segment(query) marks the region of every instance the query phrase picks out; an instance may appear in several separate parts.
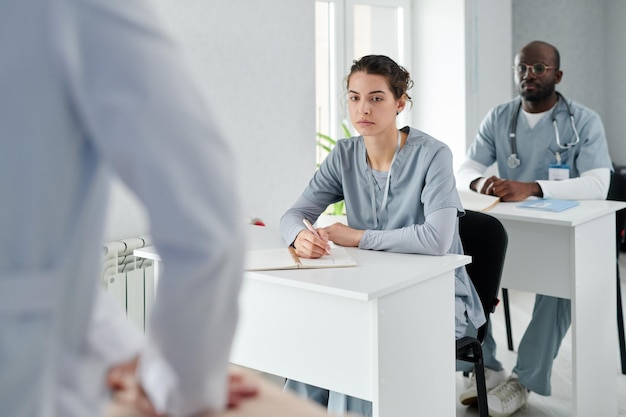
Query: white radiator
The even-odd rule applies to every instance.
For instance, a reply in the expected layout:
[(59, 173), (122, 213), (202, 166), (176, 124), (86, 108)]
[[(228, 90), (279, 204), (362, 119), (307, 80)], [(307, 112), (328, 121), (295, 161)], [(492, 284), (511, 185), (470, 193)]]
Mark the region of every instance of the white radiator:
[(150, 237), (136, 237), (107, 243), (103, 248), (102, 284), (118, 301), (127, 314), (128, 318), (141, 330), (145, 330), (146, 320), (154, 302), (155, 284), (153, 262), (147, 259), (134, 257), (133, 250), (151, 245)]

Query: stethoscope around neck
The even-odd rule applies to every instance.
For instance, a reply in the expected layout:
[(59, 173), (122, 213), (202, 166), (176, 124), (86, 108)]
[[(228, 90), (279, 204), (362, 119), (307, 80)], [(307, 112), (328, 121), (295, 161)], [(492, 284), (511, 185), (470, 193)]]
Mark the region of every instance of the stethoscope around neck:
[[(381, 217), (386, 210), (387, 201), (389, 192), (391, 175), (393, 166), (401, 146), (401, 130), (398, 130), (397, 145), (393, 155), (392, 159), (388, 173), (384, 190), (383, 198), (381, 204), (381, 208), (380, 213)], [(372, 210), (372, 215), (374, 222), (374, 228), (378, 227), (379, 221), (379, 216), (377, 212), (374, 186), (372, 181), (370, 181), (370, 199)], [(366, 156), (367, 159), (367, 153)]]
[[(556, 141), (557, 145), (562, 149), (570, 149), (580, 142), (579, 134), (576, 128), (573, 114), (570, 106), (561, 93), (557, 92), (556, 93), (558, 100), (551, 112), (552, 123), (555, 131)], [(561, 143), (556, 120), (556, 112), (558, 107), (559, 101), (563, 101), (566, 106), (569, 116), (572, 128), (575, 135), (575, 140), (576, 141), (564, 144)], [(522, 102), (520, 99), (519, 103), (512, 112), (509, 128), (509, 134), (511, 149), (511, 154), (507, 161), (509, 168), (517, 168), (521, 163), (520, 159), (517, 156), (516, 133), (518, 115), (521, 109)]]

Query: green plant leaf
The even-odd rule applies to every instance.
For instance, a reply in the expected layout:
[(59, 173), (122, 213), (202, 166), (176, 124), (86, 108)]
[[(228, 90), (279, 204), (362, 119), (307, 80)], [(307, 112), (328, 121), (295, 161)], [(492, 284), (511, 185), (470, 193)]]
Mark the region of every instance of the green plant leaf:
[[(333, 139), (328, 135), (319, 132), (316, 133), (317, 139), (317, 146), (326, 153), (330, 153), (332, 149), (336, 146), (337, 140)], [(339, 215), (345, 215), (345, 203), (343, 200), (328, 206), (325, 212), (326, 214)], [(345, 138), (351, 137), (351, 133), (347, 125), (342, 122), (341, 127)]]
[(342, 200), (332, 205), (332, 214), (337, 215), (345, 215), (345, 202)]
[(343, 130), (345, 137), (348, 138), (352, 136), (350, 131), (348, 127), (345, 123), (342, 123), (341, 126)]

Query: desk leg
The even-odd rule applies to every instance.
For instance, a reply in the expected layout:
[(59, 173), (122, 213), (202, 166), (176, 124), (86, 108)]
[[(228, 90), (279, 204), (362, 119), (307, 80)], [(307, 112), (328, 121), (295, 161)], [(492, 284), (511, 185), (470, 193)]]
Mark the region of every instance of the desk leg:
[(454, 321), (454, 276), (452, 271), (428, 281), (379, 299), (375, 309), (373, 342), (375, 347), (373, 355), (378, 358), (378, 366), (374, 368), (373, 417), (423, 416), (455, 416), (455, 400)]
[(572, 283), (572, 313), (573, 415), (578, 417), (599, 416), (617, 416), (617, 344), (614, 319), (616, 308), (616, 287), (614, 215), (607, 215), (572, 229), (574, 245), (572, 249), (573, 270), (576, 276)]

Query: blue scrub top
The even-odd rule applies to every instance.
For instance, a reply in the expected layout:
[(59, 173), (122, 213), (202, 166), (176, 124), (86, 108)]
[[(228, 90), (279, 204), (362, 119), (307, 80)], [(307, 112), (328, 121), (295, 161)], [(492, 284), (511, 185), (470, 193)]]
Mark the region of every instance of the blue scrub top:
[[(563, 149), (558, 146), (550, 110), (532, 129), (522, 111), (516, 115), (517, 119), (516, 139), (517, 155), (522, 164), (515, 168), (509, 168), (507, 161), (512, 152), (509, 136), (511, 117), (518, 105), (520, 97), (492, 109), (482, 122), (475, 140), (467, 154), (473, 160), (487, 167), (496, 162), (500, 178), (529, 182), (548, 179), (548, 165), (557, 163), (557, 151), (561, 158), (561, 163), (570, 165), (570, 178), (580, 177), (580, 173), (593, 169), (602, 168), (612, 169), (604, 128), (600, 118), (594, 111), (578, 103), (568, 100), (581, 141), (569, 149)], [(573, 143), (576, 139), (567, 108), (563, 100), (558, 100), (556, 112), (556, 118), (561, 144)]]
[[(364, 239), (371, 230), (388, 231), (390, 236), (398, 229), (424, 224), (426, 215), (441, 208), (456, 208), (461, 216), (464, 212), (456, 187), (452, 163), (452, 154), (447, 145), (416, 129), (405, 127), (403, 131), (409, 133), (405, 145), (400, 149), (390, 170), (390, 184), (386, 206), (381, 208), (385, 188), (375, 181), (373, 173), (367, 162), (364, 138), (360, 136), (339, 140), (303, 192), (303, 197), (320, 207), (320, 213), (327, 205), (345, 199), (348, 226), (365, 231)], [(464, 267), (455, 270), (456, 280), (455, 293), (462, 301), (458, 315), (462, 316), (466, 313), (473, 325), (479, 327), (485, 320), (479, 298)], [(449, 253), (464, 254), (456, 222), (455, 235)], [(294, 227), (281, 223), (286, 240), (292, 242), (301, 226)], [(372, 204), (372, 189), (374, 193), (374, 204)], [(383, 248), (367, 247), (374, 250)], [(378, 218), (373, 218), (374, 210)]]

